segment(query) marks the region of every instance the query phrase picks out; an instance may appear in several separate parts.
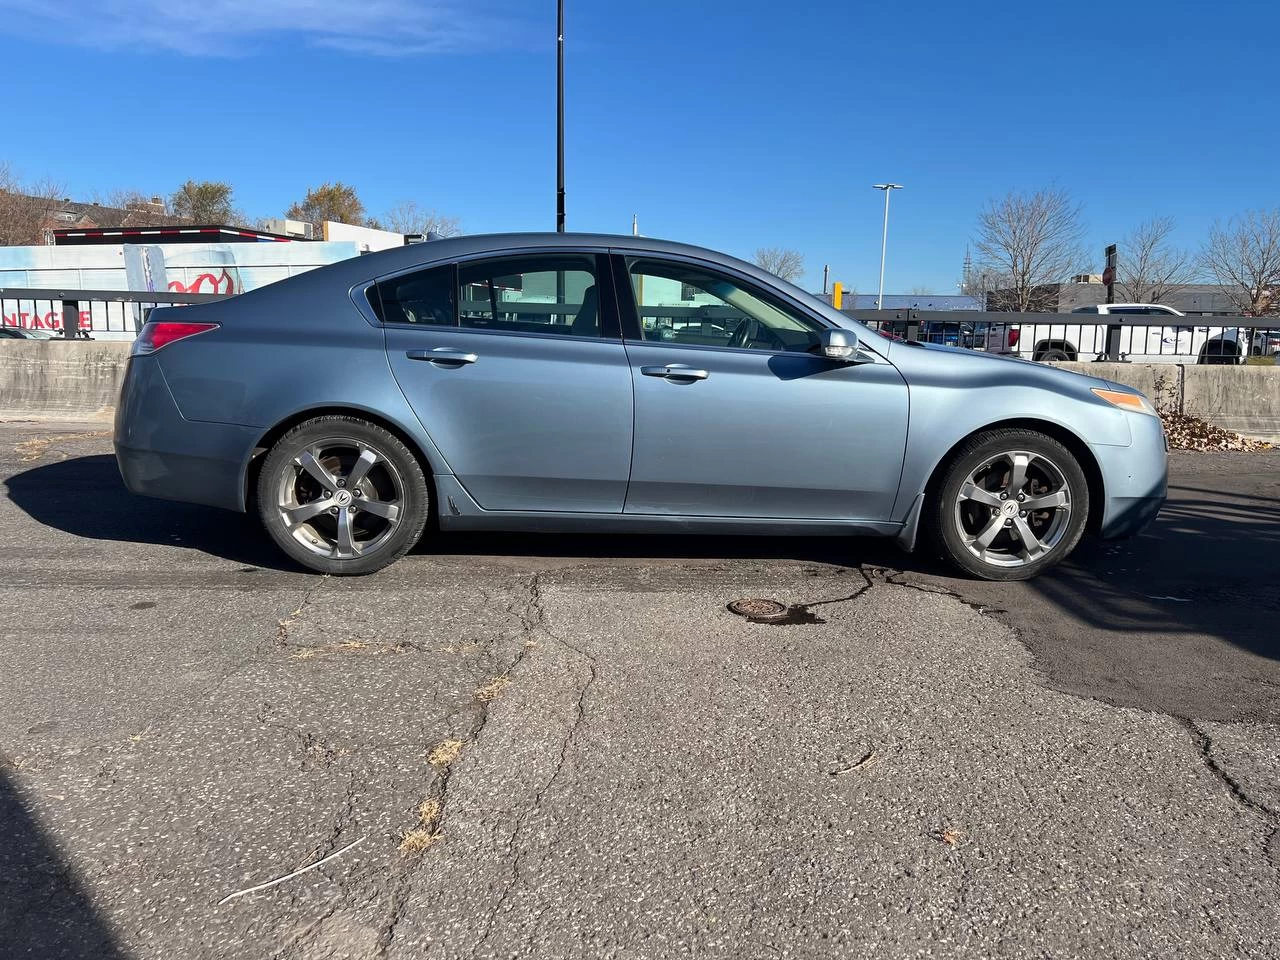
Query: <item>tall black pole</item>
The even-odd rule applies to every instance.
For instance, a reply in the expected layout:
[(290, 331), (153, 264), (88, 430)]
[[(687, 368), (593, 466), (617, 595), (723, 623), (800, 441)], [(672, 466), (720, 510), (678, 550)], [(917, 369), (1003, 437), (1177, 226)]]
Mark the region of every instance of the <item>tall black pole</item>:
[(557, 232), (565, 232), (565, 190), (564, 167), (564, 0), (558, 0), (557, 81)]

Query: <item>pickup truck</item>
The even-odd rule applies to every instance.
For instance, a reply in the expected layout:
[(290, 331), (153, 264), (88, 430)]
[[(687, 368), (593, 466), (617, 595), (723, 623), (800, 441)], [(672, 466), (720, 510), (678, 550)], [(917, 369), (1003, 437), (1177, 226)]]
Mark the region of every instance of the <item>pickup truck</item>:
[[(1280, 356), (1280, 332), (1211, 326), (1213, 317), (1190, 318), (1173, 308), (1161, 304), (1123, 303), (1081, 307), (1063, 315), (1062, 323), (1013, 324), (988, 328), (984, 345), (986, 350), (1041, 361), (1092, 360), (1107, 353), (1108, 323), (1096, 319), (1113, 315), (1121, 326), (1118, 352), (1124, 359), (1139, 362), (1238, 364), (1244, 354)], [(1092, 321), (1082, 323), (1086, 314)]]

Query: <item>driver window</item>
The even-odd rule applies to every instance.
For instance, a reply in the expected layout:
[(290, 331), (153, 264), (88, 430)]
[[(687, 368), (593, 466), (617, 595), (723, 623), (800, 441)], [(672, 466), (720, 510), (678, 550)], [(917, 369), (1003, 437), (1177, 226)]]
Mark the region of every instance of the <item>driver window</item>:
[(776, 305), (734, 279), (693, 265), (642, 259), (628, 259), (628, 266), (643, 338), (647, 341), (781, 351), (808, 352), (818, 344), (820, 327), (818, 323)]

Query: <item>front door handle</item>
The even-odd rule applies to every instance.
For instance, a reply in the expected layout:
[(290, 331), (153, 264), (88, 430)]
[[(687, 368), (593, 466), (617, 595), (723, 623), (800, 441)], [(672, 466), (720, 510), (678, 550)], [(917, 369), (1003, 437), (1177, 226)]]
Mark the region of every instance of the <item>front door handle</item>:
[(643, 366), (639, 369), (642, 375), (662, 378), (670, 380), (706, 380), (709, 375), (708, 370), (695, 368), (684, 364), (671, 363), (663, 366)]
[(406, 351), (406, 355), (409, 359), (454, 365), (475, 363), (478, 359), (477, 354), (454, 348), (438, 347), (431, 350), (418, 349)]

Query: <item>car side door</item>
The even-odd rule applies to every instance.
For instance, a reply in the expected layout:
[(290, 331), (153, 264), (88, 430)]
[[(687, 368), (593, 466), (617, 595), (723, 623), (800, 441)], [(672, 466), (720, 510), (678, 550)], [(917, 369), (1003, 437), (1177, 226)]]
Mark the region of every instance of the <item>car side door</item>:
[(371, 288), (377, 315), (384, 328), (388, 359), (397, 383), (458, 481), (479, 506), (487, 510), (621, 513), (630, 469), (632, 430), (632, 384), (619, 329), (607, 260), (602, 254), (556, 250), (476, 258), (382, 279)]
[(710, 517), (889, 520), (901, 476), (908, 420), (908, 386), (889, 360), (867, 350), (856, 364), (836, 362), (813, 351), (826, 322), (774, 289), (715, 264), (636, 252), (615, 256), (614, 268), (629, 361), (635, 385), (634, 450), (625, 513)]

